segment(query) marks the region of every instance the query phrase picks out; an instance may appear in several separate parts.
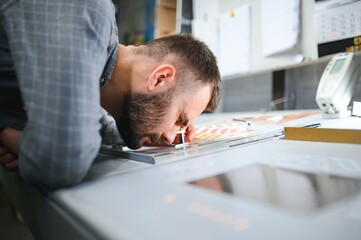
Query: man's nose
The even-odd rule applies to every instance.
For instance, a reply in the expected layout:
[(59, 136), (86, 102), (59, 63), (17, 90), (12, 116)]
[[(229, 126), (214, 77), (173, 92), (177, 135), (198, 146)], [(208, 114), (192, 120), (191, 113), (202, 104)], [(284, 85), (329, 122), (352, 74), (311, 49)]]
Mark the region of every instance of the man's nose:
[(177, 132), (181, 129), (179, 128), (181, 127), (175, 126), (173, 128), (169, 130), (162, 133), (161, 136), (162, 139), (164, 144), (168, 144), (169, 145), (173, 143), (175, 139), (176, 135), (177, 137)]

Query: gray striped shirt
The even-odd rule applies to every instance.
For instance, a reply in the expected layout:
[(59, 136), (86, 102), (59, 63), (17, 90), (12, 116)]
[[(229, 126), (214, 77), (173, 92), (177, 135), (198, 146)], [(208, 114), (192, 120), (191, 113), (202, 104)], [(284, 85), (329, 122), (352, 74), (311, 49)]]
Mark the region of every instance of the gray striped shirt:
[[(56, 187), (69, 185), (79, 182), (84, 177), (97, 154), (101, 143), (101, 122), (107, 124), (102, 117), (100, 109), (100, 85), (111, 76), (115, 66), (118, 50), (118, 37), (113, 3), (109, 0), (0, 0), (0, 127), (11, 126), (23, 130), (21, 138), (19, 161), (20, 172), (32, 181), (48, 187)], [(19, 99), (19, 88), (23, 101)]]

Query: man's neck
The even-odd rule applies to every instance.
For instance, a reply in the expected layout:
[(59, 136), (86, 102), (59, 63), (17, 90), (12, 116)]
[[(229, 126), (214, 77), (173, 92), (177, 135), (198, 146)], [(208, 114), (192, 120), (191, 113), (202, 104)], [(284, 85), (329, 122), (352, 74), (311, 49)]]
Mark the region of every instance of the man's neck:
[(131, 85), (130, 81), (131, 77), (133, 63), (132, 55), (129, 49), (123, 45), (119, 44), (118, 51), (117, 59), (116, 64), (112, 76), (101, 89), (101, 106), (107, 111), (115, 118), (119, 117), (121, 113), (121, 107), (123, 104), (125, 95), (130, 91)]

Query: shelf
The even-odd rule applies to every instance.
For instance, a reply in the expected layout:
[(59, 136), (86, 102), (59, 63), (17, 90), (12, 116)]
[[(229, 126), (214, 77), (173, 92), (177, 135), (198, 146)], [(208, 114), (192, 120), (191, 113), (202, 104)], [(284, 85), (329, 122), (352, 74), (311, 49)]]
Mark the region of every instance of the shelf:
[[(280, 67), (278, 67), (270, 69), (264, 69), (251, 72), (247, 73), (233, 74), (234, 75), (223, 76), (222, 79), (224, 81), (237, 79), (242, 78), (249, 77), (262, 74), (267, 73), (285, 70), (296, 68), (304, 67), (317, 64), (328, 62), (335, 54), (326, 56), (313, 60), (304, 61), (296, 64), (292, 64)], [(361, 51), (356, 51), (358, 52), (354, 52), (355, 56), (361, 56)]]

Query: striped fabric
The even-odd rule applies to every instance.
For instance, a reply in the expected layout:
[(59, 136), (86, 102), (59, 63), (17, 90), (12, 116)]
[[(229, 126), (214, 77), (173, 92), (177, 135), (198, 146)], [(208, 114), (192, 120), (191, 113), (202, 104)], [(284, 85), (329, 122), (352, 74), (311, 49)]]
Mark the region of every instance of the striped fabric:
[[(110, 78), (115, 66), (118, 49), (118, 38), (113, 3), (109, 0), (0, 0), (0, 128), (8, 126), (23, 128), (19, 161), (20, 172), (27, 178), (34, 182), (50, 188), (64, 186), (78, 183), (84, 177), (97, 154), (101, 143), (101, 123), (105, 124), (109, 128), (116, 124), (106, 121), (109, 117), (103, 116), (100, 107), (100, 85)], [(19, 90), (24, 101), (19, 100)], [(111, 132), (107, 130), (102, 132)]]

